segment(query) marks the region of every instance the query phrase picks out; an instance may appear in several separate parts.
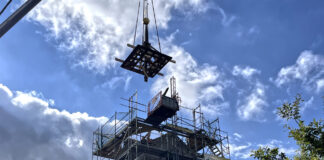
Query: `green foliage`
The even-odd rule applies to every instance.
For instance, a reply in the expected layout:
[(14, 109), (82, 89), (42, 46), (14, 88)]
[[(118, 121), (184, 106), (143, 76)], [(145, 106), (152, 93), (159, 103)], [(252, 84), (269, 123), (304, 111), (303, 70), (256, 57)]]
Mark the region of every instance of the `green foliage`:
[(257, 150), (253, 151), (252, 152), (251, 156), (256, 159), (263, 160), (288, 160), (288, 159), (285, 154), (281, 152), (279, 154), (279, 149), (277, 148), (271, 149), (267, 147), (261, 147)]
[(289, 137), (294, 138), (294, 139), (300, 147), (300, 152), (301, 157), (307, 157), (307, 159), (324, 157), (324, 125), (322, 120), (316, 121), (315, 119), (307, 125), (306, 126), (304, 122), (301, 118), (299, 111), (301, 102), (303, 102), (301, 95), (298, 94), (295, 99), (296, 100), (292, 103), (285, 103), (282, 107), (278, 107), (278, 111), (277, 114), (282, 118), (287, 120), (293, 120), (296, 122), (297, 128), (290, 127), (287, 123), (285, 126), (289, 131)]
[(296, 97), (294, 102), (292, 103), (285, 103), (280, 107), (276, 108), (278, 109), (277, 114), (282, 118), (287, 120), (287, 121), (291, 119), (295, 120), (299, 120), (301, 118), (300, 113), (300, 105), (303, 101), (300, 94), (299, 93)]
[[(296, 160), (315, 160), (324, 159), (324, 125), (323, 120), (314, 120), (307, 125), (305, 123), (301, 118), (300, 111), (300, 106), (303, 101), (300, 94), (295, 97), (295, 101), (292, 103), (285, 103), (280, 107), (277, 108), (277, 114), (283, 119), (287, 120), (285, 126), (289, 131), (289, 137), (293, 138), (300, 147), (300, 153), (293, 158)], [(281, 158), (278, 152), (278, 148), (271, 149), (266, 147), (264, 148), (260, 148), (252, 153), (255, 159), (264, 160), (273, 160), (274, 155), (276, 160)], [(288, 124), (288, 120), (294, 120), (296, 128)]]

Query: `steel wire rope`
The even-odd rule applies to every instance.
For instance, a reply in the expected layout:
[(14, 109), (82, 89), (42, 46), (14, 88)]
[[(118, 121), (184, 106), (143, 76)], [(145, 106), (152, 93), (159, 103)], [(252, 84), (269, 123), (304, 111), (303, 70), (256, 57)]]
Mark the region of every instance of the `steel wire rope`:
[(4, 7), (0, 12), (0, 15), (3, 13), (12, 1), (13, 0), (9, 0)]
[[(143, 31), (142, 38), (142, 45), (144, 42), (144, 22), (142, 25), (142, 33)], [(145, 5), (145, 0), (143, 0), (143, 15), (142, 15), (144, 19)]]
[(157, 24), (155, 11), (154, 4), (153, 0), (151, 0), (152, 6), (154, 17), (155, 22), (156, 32), (157, 35), (159, 48), (161, 53), (162, 53), (161, 48), (160, 40), (159, 35), (158, 28)]
[(138, 22), (140, 7), (140, 0), (139, 1), (138, 9), (136, 22), (135, 29), (134, 37), (133, 44), (135, 46), (136, 37), (137, 31)]

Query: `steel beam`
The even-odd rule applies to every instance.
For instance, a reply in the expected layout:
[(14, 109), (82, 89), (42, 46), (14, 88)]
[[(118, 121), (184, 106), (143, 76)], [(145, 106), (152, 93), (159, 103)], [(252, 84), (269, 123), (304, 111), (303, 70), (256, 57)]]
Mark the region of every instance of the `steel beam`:
[(10, 16), (1, 24), (0, 25), (0, 38), (8, 31), (19, 21), (29, 12), (42, 0), (29, 0), (26, 2)]

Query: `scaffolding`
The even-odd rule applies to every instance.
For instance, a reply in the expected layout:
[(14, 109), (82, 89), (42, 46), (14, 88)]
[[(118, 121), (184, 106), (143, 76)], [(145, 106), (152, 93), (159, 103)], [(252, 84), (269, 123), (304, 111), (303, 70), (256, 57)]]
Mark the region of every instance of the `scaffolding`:
[[(108, 120), (108, 121), (93, 132), (92, 159), (102, 160), (106, 159), (125, 160), (153, 160), (157, 159), (164, 160), (217, 160), (230, 159), (230, 153), (227, 133), (221, 130), (218, 117), (212, 121), (205, 118), (200, 105), (193, 109), (179, 105), (179, 109), (184, 109), (192, 111), (192, 116), (180, 116), (175, 113), (172, 115), (166, 115), (167, 110), (157, 111), (157, 108), (166, 107), (161, 104), (170, 104), (171, 108), (165, 108), (172, 111), (176, 110), (172, 99), (179, 101), (179, 96), (167, 97), (168, 102), (161, 102), (166, 95), (167, 89), (164, 93), (160, 92), (147, 105), (137, 102), (137, 91), (128, 99), (124, 99), (128, 103), (127, 107), (128, 111), (124, 112), (116, 112)], [(152, 112), (161, 112), (160, 117), (166, 116), (165, 120), (159, 123), (153, 123), (147, 119), (155, 118), (156, 114), (152, 114)], [(148, 114), (146, 119), (139, 117), (144, 113)], [(153, 101), (157, 105), (151, 109)], [(179, 95), (175, 92), (173, 91), (173, 95)], [(174, 89), (172, 85), (176, 85), (171, 83), (171, 88)]]

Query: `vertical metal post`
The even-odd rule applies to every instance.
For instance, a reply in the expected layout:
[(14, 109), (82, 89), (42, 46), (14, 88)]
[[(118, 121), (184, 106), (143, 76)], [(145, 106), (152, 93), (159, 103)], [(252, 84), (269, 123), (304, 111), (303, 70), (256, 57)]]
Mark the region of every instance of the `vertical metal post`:
[(127, 150), (128, 154), (128, 160), (132, 159), (131, 158), (131, 150), (130, 145), (131, 147), (130, 142), (131, 137), (130, 139), (130, 133), (131, 127), (130, 125), (132, 117), (132, 106), (133, 94), (129, 99), (129, 114), (128, 112), (129, 116), (129, 123), (127, 127), (127, 135), (128, 133), (127, 140), (127, 144), (128, 150), (127, 148), (128, 152)]
[(117, 127), (116, 129), (117, 119), (117, 112), (115, 112), (115, 117), (114, 130), (115, 130), (114, 132), (114, 136), (116, 139), (116, 131)]
[(194, 129), (196, 132), (196, 112), (194, 108), (193, 113), (193, 117)]
[(135, 121), (136, 125), (136, 149), (135, 158), (137, 158), (138, 146), (138, 141), (137, 143), (138, 137), (138, 123), (137, 125), (138, 121), (137, 123), (138, 120), (137, 115), (138, 105), (137, 107), (138, 99), (138, 93), (136, 89), (136, 105), (135, 103), (136, 107), (136, 114), (135, 118), (137, 119), (135, 119), (136, 123)]
[[(98, 135), (100, 132), (100, 136), (99, 134), (97, 140), (99, 144), (100, 141), (100, 145), (102, 144), (101, 141), (100, 137), (101, 139), (102, 135), (101, 137), (101, 131), (99, 126), (98, 129)], [(99, 150), (97, 152), (99, 155)], [(97, 160), (98, 160), (98, 156), (97, 155)], [(102, 146), (98, 146), (100, 147)]]
[(217, 127), (219, 131), (219, 135), (221, 140), (220, 142), (221, 152), (224, 157), (223, 141), (222, 137), (219, 123), (219, 119), (217, 117), (217, 124), (218, 126)]
[(1, 24), (0, 25), (0, 38), (8, 31), (19, 21), (30, 11), (42, 0), (29, 0), (26, 2), (10, 16)]
[(93, 160), (94, 154), (93, 155), (94, 151), (94, 147), (95, 137), (95, 132), (93, 132), (92, 143), (92, 160)]
[(227, 147), (228, 151), (229, 159), (231, 159), (230, 148), (229, 143), (228, 132), (227, 134), (227, 138), (226, 136), (227, 142)]
[(163, 142), (162, 135), (162, 131), (160, 129), (159, 133), (160, 131), (160, 138), (161, 150), (163, 147)]
[(143, 5), (143, 16), (144, 32), (144, 44), (142, 45), (149, 45), (149, 38), (148, 25), (150, 21), (148, 15), (148, 5), (149, 5), (147, 1), (148, 0), (144, 0)]
[(169, 148), (169, 136), (167, 132), (166, 134), (166, 139), (167, 143), (165, 144), (167, 144), (166, 149), (167, 147), (167, 152), (168, 160), (170, 159), (170, 157), (169, 153), (170, 155), (169, 151), (170, 153)]
[(175, 77), (172, 76), (170, 80), (170, 86), (171, 98), (176, 98), (176, 84)]
[[(194, 132), (197, 132), (196, 127), (196, 117), (195, 113), (196, 115), (196, 110), (198, 108), (193, 109), (193, 114), (194, 128)], [(197, 156), (197, 134), (195, 134), (195, 145), (194, 143), (195, 147), (195, 159)]]
[(201, 120), (201, 122), (200, 122), (202, 125), (202, 129), (204, 129), (204, 117), (201, 109), (201, 105), (199, 103), (200, 112), (201, 116), (200, 114)]

